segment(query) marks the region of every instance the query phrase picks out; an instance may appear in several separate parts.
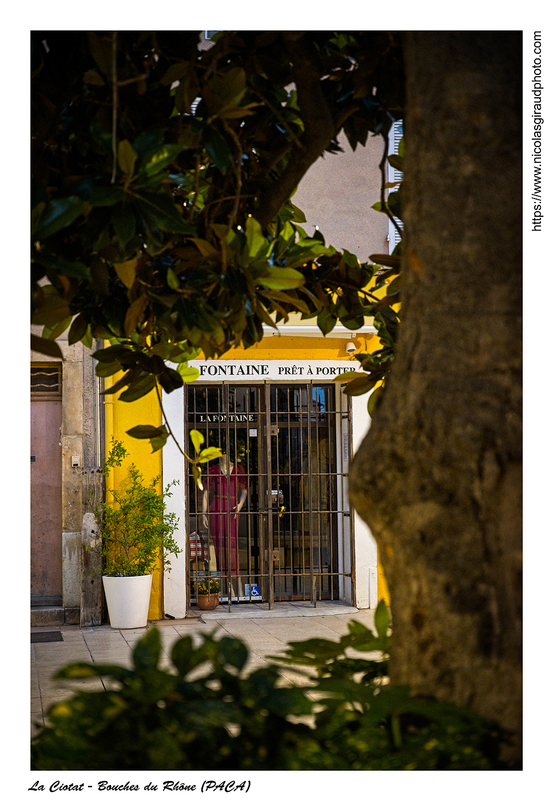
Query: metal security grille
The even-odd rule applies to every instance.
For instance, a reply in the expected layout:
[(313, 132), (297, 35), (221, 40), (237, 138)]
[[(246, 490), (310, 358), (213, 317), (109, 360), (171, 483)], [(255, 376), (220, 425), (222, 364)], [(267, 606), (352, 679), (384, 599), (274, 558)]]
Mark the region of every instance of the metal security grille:
[(222, 601), (266, 602), (329, 599), (353, 597), (352, 535), (345, 483), (348, 469), (351, 416), (349, 400), (335, 383), (275, 384), (243, 385), (225, 383), (187, 386), (185, 402), (187, 432), (194, 428), (203, 433), (206, 445), (220, 447), (225, 457), (203, 466), (203, 489), (199, 491), (190, 474), (187, 481), (187, 533), (190, 580), (189, 598), (195, 603), (199, 583), (208, 575), (220, 581)]

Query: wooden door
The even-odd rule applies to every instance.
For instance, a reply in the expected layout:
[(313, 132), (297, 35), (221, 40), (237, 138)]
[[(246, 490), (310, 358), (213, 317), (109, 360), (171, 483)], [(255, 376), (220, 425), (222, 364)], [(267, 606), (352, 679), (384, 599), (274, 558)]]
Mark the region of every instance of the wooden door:
[(61, 399), (34, 399), (31, 403), (31, 605), (61, 605), (62, 601), (62, 458), (60, 442), (60, 430), (62, 418), (62, 408)]

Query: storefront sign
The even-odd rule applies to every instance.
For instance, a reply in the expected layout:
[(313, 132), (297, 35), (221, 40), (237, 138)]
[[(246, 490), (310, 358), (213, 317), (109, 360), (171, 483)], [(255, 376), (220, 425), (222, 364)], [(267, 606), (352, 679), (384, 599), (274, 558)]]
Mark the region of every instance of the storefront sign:
[(197, 421), (205, 423), (227, 423), (227, 416), (230, 423), (238, 423), (257, 422), (257, 414), (247, 413), (238, 414), (214, 413), (206, 414), (199, 414)]
[(358, 362), (337, 361), (314, 361), (310, 362), (297, 360), (259, 361), (240, 361), (191, 361), (190, 365), (196, 367), (200, 373), (198, 381), (223, 381), (234, 380), (239, 381), (282, 380), (286, 381), (295, 380), (304, 381), (331, 380), (345, 373), (350, 372), (360, 371)]

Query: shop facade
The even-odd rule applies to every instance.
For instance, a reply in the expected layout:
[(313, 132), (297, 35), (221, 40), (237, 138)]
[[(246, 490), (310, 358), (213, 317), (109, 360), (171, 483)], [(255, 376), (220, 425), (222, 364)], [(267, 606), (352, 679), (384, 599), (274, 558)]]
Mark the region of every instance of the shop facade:
[(169, 506), (181, 521), (178, 534), (183, 552), (163, 577), (163, 612), (177, 618), (185, 616), (195, 605), (199, 583), (208, 576), (220, 582), (222, 604), (265, 602), (271, 608), (284, 601), (315, 604), (322, 600), (340, 600), (360, 608), (375, 607), (379, 598), (377, 548), (369, 530), (348, 505), (347, 478), (351, 456), (368, 429), (367, 395), (352, 399), (344, 394), (340, 376), (360, 367), (351, 353), (369, 348), (376, 339), (367, 327), (361, 335), (344, 329), (326, 340), (307, 325), (303, 335), (269, 337), (249, 351), (236, 351), (235, 358), (193, 362), (199, 371), (198, 379), (164, 398), (164, 410), (174, 434), (191, 449), (190, 431), (197, 430), (204, 436), (204, 446), (220, 447), (224, 457), (204, 464), (201, 489), (195, 484), (188, 462), (171, 440), (163, 449), (162, 461), (164, 485), (176, 480)]

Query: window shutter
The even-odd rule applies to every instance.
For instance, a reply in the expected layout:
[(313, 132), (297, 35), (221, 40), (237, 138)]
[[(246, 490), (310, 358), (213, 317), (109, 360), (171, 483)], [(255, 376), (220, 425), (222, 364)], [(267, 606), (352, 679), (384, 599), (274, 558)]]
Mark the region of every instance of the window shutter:
[[(393, 123), (389, 133), (388, 146), (388, 154), (398, 155), (400, 141), (403, 135), (403, 121), (400, 120)], [(400, 236), (391, 221), (388, 221), (388, 230), (389, 252), (391, 254), (400, 241)], [(388, 164), (388, 184), (403, 180), (403, 173)], [(403, 224), (398, 218), (394, 217), (397, 224), (403, 231)], [(389, 190), (389, 195), (396, 190), (396, 189)]]

